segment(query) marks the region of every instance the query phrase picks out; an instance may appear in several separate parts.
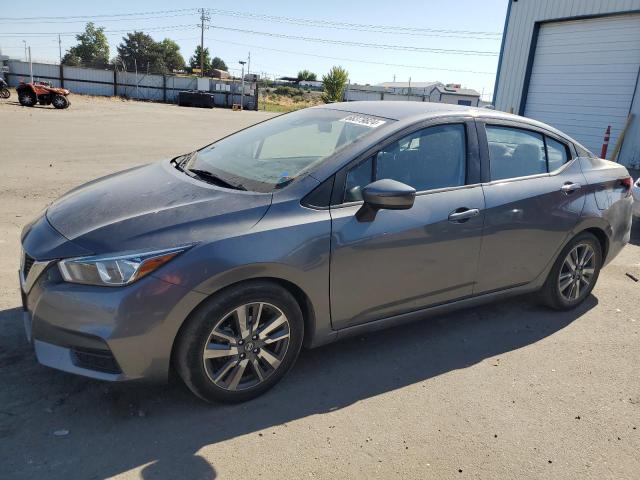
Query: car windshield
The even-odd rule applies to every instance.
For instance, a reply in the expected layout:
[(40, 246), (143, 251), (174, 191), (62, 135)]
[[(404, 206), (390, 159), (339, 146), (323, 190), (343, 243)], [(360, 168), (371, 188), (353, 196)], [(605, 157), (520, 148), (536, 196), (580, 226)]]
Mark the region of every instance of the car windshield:
[(388, 119), (362, 114), (324, 108), (310, 108), (286, 114), (248, 128), (214, 143), (200, 150), (185, 167), (190, 170), (214, 175), (222, 181), (245, 189), (266, 192), (282, 187), (342, 149), (371, 133), (376, 129), (392, 121)]

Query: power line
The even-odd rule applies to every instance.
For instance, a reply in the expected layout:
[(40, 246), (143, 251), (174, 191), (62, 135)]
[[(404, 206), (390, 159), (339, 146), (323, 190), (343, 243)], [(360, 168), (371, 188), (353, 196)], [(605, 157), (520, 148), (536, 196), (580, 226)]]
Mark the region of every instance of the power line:
[[(216, 26), (217, 30), (222, 30), (248, 34), (303, 41), (310, 42), (367, 48), (418, 52), (427, 53), (464, 55), (487, 56), (497, 56), (498, 52), (460, 49), (450, 49), (412, 46), (389, 44), (382, 44), (330, 39), (317, 37), (309, 37), (276, 33), (242, 29), (230, 27)], [(39, 37), (51, 35), (73, 36), (83, 32), (41, 32), (29, 34), (29, 33), (22, 32), (18, 33), (7, 34), (1, 33), (0, 37)], [(169, 31), (181, 29), (194, 29), (194, 25), (184, 24), (186, 25), (178, 25), (147, 28), (146, 31)], [(131, 32), (130, 28), (122, 30), (105, 30), (104, 34), (125, 33)]]
[(303, 52), (270, 48), (257, 45), (235, 42), (217, 38), (211, 38), (211, 39), (223, 44), (228, 44), (277, 52), (282, 53), (328, 59), (332, 60), (345, 61), (369, 64), (387, 66), (407, 68), (412, 68), (430, 70), (443, 71), (459, 73), (469, 73), (491, 75), (495, 75), (495, 72), (454, 69), (428, 66), (415, 65), (399, 64), (348, 58), (320, 55)]
[(308, 37), (250, 30), (241, 29), (230, 27), (217, 26), (217, 30), (223, 30), (279, 38), (338, 45), (351, 46), (391, 50), (397, 50), (431, 53), (466, 55), (491, 56), (497, 56), (498, 52), (455, 49), (449, 49), (409, 46), (388, 44), (380, 44), (350, 41), (329, 39), (314, 37)]
[(9, 21), (16, 20), (20, 21), (23, 20), (36, 20), (43, 19), (47, 20), (52, 19), (89, 19), (106, 18), (148, 15), (153, 15), (166, 13), (187, 12), (194, 12), (198, 9), (192, 8), (182, 9), (167, 10), (153, 11), (139, 12), (115, 14), (88, 15), (68, 16), (49, 16), (27, 17), (0, 17), (0, 20), (5, 20)]
[[(41, 20), (33, 21), (35, 20), (13, 22), (0, 19), (0, 24), (11, 25), (27, 25), (50, 24), (64, 24), (83, 23), (96, 19), (92, 17), (87, 17), (83, 19), (69, 20)], [(145, 17), (137, 17), (133, 18), (129, 17), (102, 19), (101, 18), (100, 23), (109, 22), (132, 21), (146, 20), (170, 18), (189, 16), (193, 15), (193, 11), (188, 13), (179, 13), (170, 15), (166, 15)]]
[(361, 31), (372, 31), (376, 33), (412, 34), (416, 35), (433, 36), (445, 35), (449, 38), (481, 38), (479, 37), (469, 37), (469, 35), (479, 35), (490, 37), (500, 37), (502, 32), (477, 31), (444, 29), (437, 29), (391, 25), (369, 24), (365, 24), (342, 22), (320, 19), (313, 19), (281, 16), (217, 9), (209, 10), (216, 15), (235, 17), (258, 20), (265, 20), (270, 22), (287, 23), (298, 25)]
[[(0, 37), (31, 37), (54, 36), (60, 35), (63, 36), (73, 36), (84, 33), (83, 31), (76, 31), (74, 32), (24, 32), (0, 33)], [(145, 28), (144, 31), (166, 31), (177, 30), (192, 29), (196, 27), (192, 24), (184, 24), (180, 25), (175, 25), (155, 27)], [(129, 33), (138, 30), (134, 28), (132, 29), (110, 30), (104, 30), (105, 34)]]
[[(409, 34), (431, 36), (441, 36), (457, 38), (481, 38), (500, 37), (502, 32), (447, 29), (436, 29), (432, 28), (377, 24), (365, 24), (335, 21), (324, 19), (314, 19), (254, 13), (220, 9), (208, 9), (208, 12), (223, 16), (298, 25), (361, 31), (371, 31), (378, 33)], [(11, 23), (18, 24), (26, 22), (41, 23), (75, 23), (81, 21), (100, 19), (104, 21), (115, 21), (128, 20), (128, 17), (137, 17), (149, 15), (162, 15), (144, 18), (135, 18), (139, 20), (165, 18), (188, 15), (198, 12), (203, 9), (190, 8), (182, 9), (96, 15), (17, 17), (0, 17), (0, 23)]]

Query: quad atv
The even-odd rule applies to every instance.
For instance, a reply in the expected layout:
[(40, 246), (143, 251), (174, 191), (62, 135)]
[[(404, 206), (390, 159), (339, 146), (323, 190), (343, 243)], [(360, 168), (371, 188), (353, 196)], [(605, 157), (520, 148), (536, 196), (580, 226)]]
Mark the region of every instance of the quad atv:
[(71, 91), (65, 89), (52, 87), (50, 83), (46, 82), (41, 82), (27, 83), (21, 82), (16, 89), (19, 103), (23, 106), (33, 107), (37, 103), (44, 105), (48, 105), (52, 104), (56, 109), (65, 109), (69, 107), (70, 103), (67, 97)]

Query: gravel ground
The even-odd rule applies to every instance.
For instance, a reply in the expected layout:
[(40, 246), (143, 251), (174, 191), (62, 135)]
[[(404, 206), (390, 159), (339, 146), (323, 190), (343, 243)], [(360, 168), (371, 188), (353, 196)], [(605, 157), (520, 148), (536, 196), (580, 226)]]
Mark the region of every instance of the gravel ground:
[(550, 312), (526, 297), (435, 318), (393, 330), (380, 332), (304, 352), (289, 377), (263, 397), (239, 406), (207, 406), (196, 399), (177, 381), (167, 386), (105, 384), (40, 367), (24, 337), (20, 319), (17, 277), (20, 231), (23, 225), (56, 197), (77, 184), (117, 170), (182, 153), (268, 116), (264, 113), (205, 110), (73, 96), (70, 110), (18, 107), (13, 98), (0, 103), (0, 205), (0, 462), (3, 478), (92, 479), (112, 477), (153, 479), (274, 478), (497, 478), (640, 479), (640, 315), (638, 308), (640, 285), (624, 274), (628, 272), (640, 277), (640, 225), (635, 226), (632, 242), (603, 273), (593, 294), (576, 312)]

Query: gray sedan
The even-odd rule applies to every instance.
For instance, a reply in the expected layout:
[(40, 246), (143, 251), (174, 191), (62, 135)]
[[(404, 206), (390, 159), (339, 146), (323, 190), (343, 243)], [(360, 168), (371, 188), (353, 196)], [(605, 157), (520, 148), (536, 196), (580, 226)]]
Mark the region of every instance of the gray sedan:
[(595, 157), (580, 144), (550, 126), (531, 120), (488, 110), (415, 102), (352, 102), (305, 109), (263, 122), (181, 157), (128, 170), (79, 186), (56, 201), (22, 231), (23, 256), (20, 277), (26, 332), (42, 365), (111, 382), (136, 379), (164, 381), (173, 368), (196, 395), (208, 401), (243, 401), (259, 395), (277, 383), (293, 365), (303, 345), (311, 348), (351, 335), (536, 290), (544, 303), (555, 309), (573, 309), (591, 293), (601, 268), (613, 259), (629, 240), (632, 213), (631, 180), (625, 167)]

